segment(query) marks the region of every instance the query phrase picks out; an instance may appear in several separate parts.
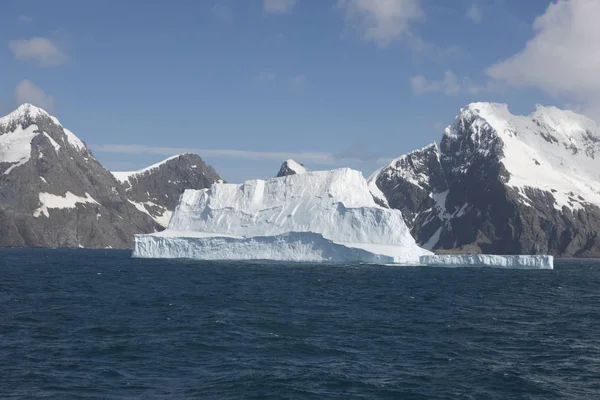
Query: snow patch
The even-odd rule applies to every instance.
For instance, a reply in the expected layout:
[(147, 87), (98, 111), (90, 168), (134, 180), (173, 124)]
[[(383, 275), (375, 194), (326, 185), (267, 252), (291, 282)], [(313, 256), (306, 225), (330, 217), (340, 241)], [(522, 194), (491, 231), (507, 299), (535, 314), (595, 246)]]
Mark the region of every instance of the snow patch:
[(441, 225), (425, 244), (422, 245), (423, 248), (430, 250), (432, 250), (439, 241), (442, 230), (442, 226)]
[(302, 174), (308, 171), (307, 170), (304, 166), (303, 166), (292, 159), (285, 160), (285, 164), (287, 164), (288, 168), (297, 174)]
[[(167, 227), (172, 215), (172, 211), (167, 210), (165, 207), (156, 204), (150, 201), (142, 203), (131, 201), (133, 200), (128, 200), (131, 204), (135, 206), (138, 210), (146, 214), (152, 218), (156, 222), (163, 227)], [(150, 211), (148, 207), (152, 207), (156, 208), (157, 207), (162, 209), (162, 213), (157, 215)]]
[(56, 152), (57, 153), (58, 153), (60, 149), (60, 145), (48, 134), (45, 132), (44, 131), (44, 136), (49, 140), (51, 144), (54, 148)]
[[(86, 150), (86, 146), (85, 145), (74, 133), (67, 129), (63, 127), (63, 130), (66, 136), (68, 143), (74, 148), (80, 151), (82, 151)], [(58, 120), (57, 119), (56, 122), (59, 126)]]
[(19, 126), (13, 131), (0, 135), (0, 163), (16, 163), (3, 172), (7, 176), (13, 169), (26, 163), (31, 157), (31, 140), (38, 135), (38, 128), (35, 124), (23, 129)]
[(48, 193), (42, 192), (39, 195), (40, 207), (35, 210), (33, 216), (37, 218), (42, 215), (49, 217), (48, 209), (69, 209), (76, 208), (76, 204), (94, 204), (101, 205), (86, 192), (84, 197), (77, 196), (70, 192), (68, 192), (63, 196), (56, 195)]
[(389, 207), (389, 204), (385, 195), (380, 189), (377, 185), (376, 181), (383, 168), (377, 170), (372, 174), (371, 174), (367, 180), (369, 190), (374, 198), (382, 204), (387, 207)]
[(127, 182), (130, 178), (137, 175), (141, 175), (149, 171), (156, 169), (160, 167), (169, 161), (175, 159), (179, 157), (184, 154), (178, 154), (163, 160), (159, 162), (142, 169), (135, 171), (131, 171), (111, 172), (116, 179), (123, 183)]

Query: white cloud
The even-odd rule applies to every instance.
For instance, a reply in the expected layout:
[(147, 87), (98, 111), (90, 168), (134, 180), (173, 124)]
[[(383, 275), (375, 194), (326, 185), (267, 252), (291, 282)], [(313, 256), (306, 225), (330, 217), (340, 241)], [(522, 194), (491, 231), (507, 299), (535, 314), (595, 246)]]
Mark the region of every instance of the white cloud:
[(483, 19), (483, 13), (481, 7), (480, 7), (476, 4), (472, 4), (467, 10), (466, 15), (468, 19), (475, 23), (481, 23)]
[(23, 22), (30, 22), (34, 21), (34, 18), (30, 16), (25, 15), (21, 15), (17, 17), (17, 20)]
[(430, 92), (442, 92), (447, 95), (457, 95), (461, 90), (456, 74), (451, 71), (446, 71), (442, 80), (428, 80), (422, 75), (414, 76), (410, 78), (410, 82), (413, 93), (418, 94), (424, 94)]
[(265, 12), (272, 14), (282, 14), (291, 12), (291, 11), (295, 4), (295, 0), (263, 0), (263, 8)]
[(219, 3), (218, 3), (213, 6), (211, 10), (214, 16), (218, 18), (220, 20), (225, 23), (230, 24), (233, 22), (233, 15), (230, 9), (230, 8), (223, 4)]
[(28, 80), (23, 80), (16, 86), (14, 93), (14, 99), (17, 106), (26, 103), (30, 103), (38, 107), (42, 108), (51, 113), (54, 111), (54, 101), (53, 97), (46, 94), (42, 89), (38, 87), (32, 82)]
[(144, 145), (113, 145), (109, 144), (107, 145), (92, 145), (91, 148), (98, 152), (120, 153), (131, 154), (156, 154), (166, 156), (187, 152), (197, 153), (203, 156), (210, 157), (226, 157), (250, 159), (254, 159), (275, 160), (279, 161), (291, 158), (304, 160), (319, 164), (331, 164), (336, 160), (332, 153), (324, 152), (276, 152), (254, 151), (227, 149), (204, 149), (164, 147), (156, 147)]
[(421, 19), (424, 15), (418, 0), (338, 0), (338, 6), (344, 9), (348, 23), (355, 25), (366, 41), (373, 42), (382, 47), (389, 45), (393, 40), (397, 40), (410, 35), (410, 23), (415, 20)]
[(485, 84), (480, 84), (466, 77), (460, 77), (452, 71), (449, 70), (444, 72), (443, 78), (438, 80), (429, 80), (422, 75), (413, 76), (409, 80), (413, 93), (419, 95), (435, 92), (443, 93), (450, 96), (452, 95), (467, 94), (473, 95), (485, 92), (493, 92), (498, 90), (497, 84), (490, 81)]
[(50, 39), (43, 37), (34, 37), (29, 40), (25, 39), (9, 41), (9, 47), (16, 59), (24, 61), (28, 61), (36, 63), (39, 67), (47, 67), (60, 65), (66, 63), (68, 59), (67, 55)]
[(527, 42), (521, 51), (487, 69), (487, 74), (491, 77), (514, 86), (536, 88), (553, 96), (565, 96), (573, 101), (583, 104), (583, 108), (600, 109), (600, 53), (597, 48), (600, 40), (600, 0), (559, 0), (549, 5), (544, 14), (535, 19), (533, 26), (535, 33), (532, 39)]
[(92, 150), (98, 152), (132, 154), (152, 154), (166, 156), (188, 152), (196, 153), (204, 157), (224, 157), (259, 160), (269, 160), (280, 161), (288, 159), (294, 159), (309, 162), (320, 165), (332, 165), (337, 163), (341, 160), (353, 160), (361, 162), (370, 162), (375, 161), (379, 163), (388, 161), (393, 157), (382, 157), (369, 153), (365, 153), (363, 150), (359, 151), (348, 150), (340, 153), (322, 152), (303, 152), (283, 151), (279, 152), (238, 150), (234, 149), (206, 149), (192, 148), (158, 147), (134, 144), (132, 145), (122, 145), (106, 144), (104, 145), (91, 145)]

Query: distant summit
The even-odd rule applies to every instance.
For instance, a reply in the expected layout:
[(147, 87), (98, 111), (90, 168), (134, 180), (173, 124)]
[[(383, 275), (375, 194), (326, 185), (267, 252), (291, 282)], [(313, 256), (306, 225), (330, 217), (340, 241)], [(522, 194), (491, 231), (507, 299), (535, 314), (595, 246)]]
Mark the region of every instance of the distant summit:
[(291, 159), (287, 159), (282, 165), (276, 177), (280, 177), (298, 174), (304, 174), (308, 170), (302, 165)]
[(209, 187), (212, 183), (223, 182), (213, 167), (207, 164), (197, 154), (186, 153), (170, 157), (158, 163), (137, 171), (125, 172), (113, 172), (114, 176), (122, 183), (130, 199), (139, 210), (149, 215), (162, 226), (167, 227), (171, 214), (179, 202), (179, 198), (185, 189), (201, 189)]

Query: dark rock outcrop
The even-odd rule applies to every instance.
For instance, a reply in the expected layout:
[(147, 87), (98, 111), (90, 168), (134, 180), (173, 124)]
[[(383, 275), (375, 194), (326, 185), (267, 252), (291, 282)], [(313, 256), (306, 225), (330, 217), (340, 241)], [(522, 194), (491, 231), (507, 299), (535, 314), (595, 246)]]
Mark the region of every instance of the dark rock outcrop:
[(600, 150), (600, 132), (593, 122), (576, 114), (551, 107), (539, 107), (528, 117), (512, 116), (504, 104), (474, 103), (464, 108), (442, 138), (436, 162), (436, 146), (431, 146), (399, 158), (372, 178), (392, 207), (402, 210), (418, 243), (439, 252), (459, 251), (501, 254), (551, 254), (556, 256), (600, 257), (600, 160), (594, 157)]
[(298, 163), (293, 160), (289, 159), (284, 162), (281, 167), (276, 177), (280, 177), (298, 174), (301, 174), (307, 171), (307, 170), (302, 164)]
[(25, 104), (9, 115), (0, 119), (0, 246), (51, 247), (124, 248), (132, 247), (134, 234), (153, 232), (160, 228), (148, 215), (139, 211), (130, 201), (125, 191), (115, 177), (98, 162), (83, 143), (72, 133), (64, 128), (56, 119), (37, 107)]
[(179, 202), (179, 198), (185, 189), (200, 189), (207, 188), (215, 182), (223, 182), (213, 167), (207, 164), (197, 154), (185, 153), (167, 159), (161, 162), (139, 171), (129, 172), (112, 172), (122, 184), (128, 196), (139, 209), (147, 213), (163, 226), (167, 226), (171, 214)]

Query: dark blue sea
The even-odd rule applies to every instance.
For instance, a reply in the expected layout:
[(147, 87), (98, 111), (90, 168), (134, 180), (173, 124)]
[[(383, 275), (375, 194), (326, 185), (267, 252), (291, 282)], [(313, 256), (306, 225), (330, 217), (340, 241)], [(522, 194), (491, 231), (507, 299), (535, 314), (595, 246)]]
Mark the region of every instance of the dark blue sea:
[(52, 250), (0, 250), (0, 399), (509, 399), (600, 399), (600, 261), (558, 261), (555, 270), (536, 271), (465, 268), (457, 269), (360, 265), (322, 265), (141, 260), (131, 259), (128, 251)]

